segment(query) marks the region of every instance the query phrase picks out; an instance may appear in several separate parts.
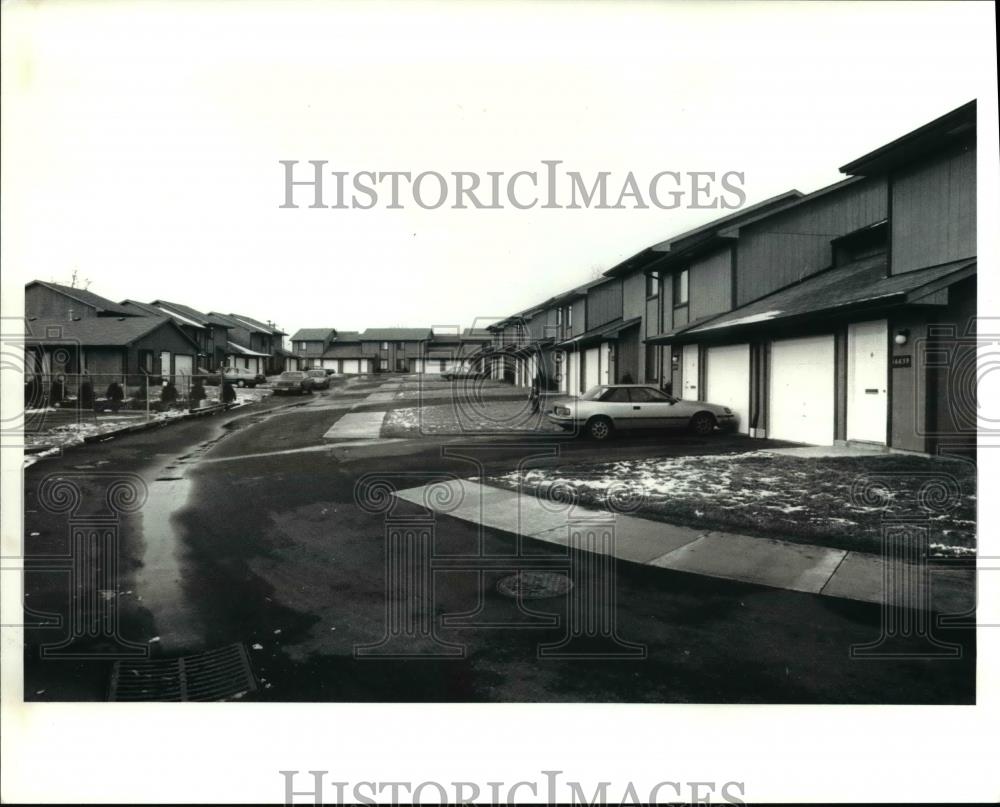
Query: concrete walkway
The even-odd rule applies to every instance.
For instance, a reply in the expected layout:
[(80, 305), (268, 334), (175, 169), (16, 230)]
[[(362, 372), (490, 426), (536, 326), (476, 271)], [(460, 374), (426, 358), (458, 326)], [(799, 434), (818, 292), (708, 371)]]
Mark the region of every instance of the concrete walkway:
[(336, 421), (333, 425), (323, 436), (323, 440), (360, 439), (372, 439), (379, 438), (383, 421), (386, 416), (386, 412), (349, 412)]
[[(421, 486), (397, 492), (395, 496), (439, 513), (487, 527), (557, 544), (581, 546), (580, 536), (589, 529), (613, 527), (614, 540), (606, 543), (587, 541), (587, 548), (623, 560), (678, 571), (797, 591), (875, 603), (883, 602), (883, 560), (879, 555), (709, 530), (700, 530), (574, 505), (563, 505), (464, 479)], [(932, 569), (931, 609), (944, 613), (966, 613), (975, 605), (974, 569)], [(441, 485), (448, 486), (450, 495), (442, 496)]]

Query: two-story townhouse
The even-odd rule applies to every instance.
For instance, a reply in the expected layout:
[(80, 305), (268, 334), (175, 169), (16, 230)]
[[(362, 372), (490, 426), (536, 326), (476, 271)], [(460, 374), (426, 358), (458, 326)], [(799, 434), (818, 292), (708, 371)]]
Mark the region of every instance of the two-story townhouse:
[(213, 311), (208, 315), (225, 325), (228, 337), (223, 362), (223, 366), (236, 367), (246, 369), (258, 375), (266, 375), (268, 371), (268, 363), (272, 358), (272, 350), (273, 334), (270, 328), (255, 325), (243, 319)]
[(363, 351), (362, 346), (361, 333), (356, 331), (338, 331), (336, 337), (323, 354), (320, 365), (325, 369), (331, 369), (340, 374), (366, 374), (374, 372), (375, 359)]
[(905, 450), (929, 451), (940, 422), (954, 430), (954, 419), (939, 392), (948, 369), (923, 367), (941, 327), (962, 338), (975, 311), (975, 105), (969, 104), (841, 168), (850, 178), (802, 197), (781, 208), (727, 223), (699, 248), (673, 240), (664, 259), (654, 265), (662, 293), (661, 333), (646, 341), (669, 346), (674, 394), (728, 405), (740, 415), (742, 432), (817, 445), (851, 440)]
[(204, 328), (205, 334), (204, 350), (205, 354), (205, 363), (199, 366), (210, 371), (215, 371), (225, 364), (228, 350), (229, 332), (228, 325), (218, 317), (211, 314), (205, 313), (186, 305), (161, 299), (156, 299), (151, 304), (172, 317), (179, 317), (199, 324)]
[(197, 368), (206, 366), (208, 356), (207, 345), (209, 332), (205, 325), (195, 320), (173, 312), (169, 312), (155, 305), (129, 299), (122, 301), (121, 305), (142, 315), (146, 316), (169, 319), (197, 345), (197, 351), (195, 356), (181, 354), (172, 357), (166, 364), (173, 367), (173, 374), (190, 377), (197, 372)]
[(283, 372), (286, 368), (286, 362), (289, 357), (284, 345), (284, 339), (287, 334), (270, 321), (263, 322), (242, 314), (230, 313), (230, 317), (254, 329), (265, 337), (261, 341), (263, 351), (269, 354), (265, 362), (265, 374), (271, 375)]
[(323, 355), (336, 339), (337, 335), (337, 330), (333, 328), (303, 328), (295, 332), (291, 337), (292, 351), (301, 361), (304, 369), (318, 368), (323, 367), (322, 360)]
[(617, 278), (600, 277), (553, 298), (550, 304), (555, 311), (555, 331), (558, 335), (553, 346), (557, 388), (567, 394), (576, 395), (594, 385), (613, 377), (611, 345), (620, 333), (637, 324), (624, 322), (621, 316), (622, 308), (621, 285)]
[[(639, 322), (621, 331), (613, 345), (616, 383), (624, 383), (623, 379), (630, 378), (639, 383), (651, 383), (667, 386), (671, 381), (669, 348), (650, 340), (664, 332), (664, 322), (673, 317), (674, 288), (661, 289), (660, 266), (676, 256), (678, 252), (683, 252), (687, 261), (731, 248), (731, 240), (719, 239), (719, 230), (740, 220), (788, 206), (803, 195), (798, 191), (791, 190), (643, 249), (605, 272), (605, 277), (620, 277), (622, 286), (622, 318), (627, 322)], [(711, 273), (698, 271), (699, 288), (712, 283)], [(678, 300), (684, 296), (682, 285), (678, 289)], [(679, 278), (681, 284), (686, 283), (686, 278)], [(716, 265), (723, 263), (717, 256)]]
[(139, 385), (138, 378), (191, 374), (199, 350), (197, 342), (172, 319), (164, 315), (156, 315), (137, 306), (125, 306), (88, 290), (35, 280), (27, 284), (25, 290), (26, 341), (25, 362), (25, 377), (63, 375), (67, 377), (67, 391), (71, 393), (84, 372), (100, 383), (108, 383), (112, 378), (122, 381), (133, 375), (133, 386)]
[(442, 373), (453, 367), (463, 367), (480, 370), (481, 366), (480, 360), (483, 347), (491, 341), (492, 335), (489, 330), (480, 328), (467, 328), (463, 329), (453, 328), (443, 329), (433, 328), (431, 338), (425, 343), (422, 357), (416, 360), (414, 372), (433, 374)]
[(408, 373), (416, 371), (417, 363), (422, 357), (424, 346), (431, 338), (432, 332), (431, 328), (367, 328), (360, 336), (362, 358), (372, 361), (375, 372), (391, 372)]

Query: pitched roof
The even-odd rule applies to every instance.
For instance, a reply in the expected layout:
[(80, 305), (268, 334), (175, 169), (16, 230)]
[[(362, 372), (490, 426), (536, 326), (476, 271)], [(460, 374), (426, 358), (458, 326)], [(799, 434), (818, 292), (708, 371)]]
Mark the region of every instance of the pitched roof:
[(188, 318), (202, 323), (208, 325), (217, 325), (225, 327), (231, 327), (228, 323), (222, 320), (219, 315), (209, 314), (185, 305), (160, 299), (153, 300), (153, 305), (169, 309), (174, 311)]
[(271, 354), (254, 351), (246, 347), (230, 341), (231, 342), (227, 342), (227, 349), (231, 354), (243, 356), (262, 357), (270, 357)]
[(364, 358), (371, 357), (363, 353), (360, 343), (343, 343), (335, 342), (327, 348), (322, 355), (322, 358)]
[(208, 315), (218, 320), (223, 325), (229, 328), (240, 328), (259, 333), (272, 334), (272, 331), (264, 327), (260, 327), (249, 322), (241, 320), (231, 315), (227, 315), (212, 311)]
[(26, 284), (26, 288), (37, 284), (75, 300), (102, 313), (123, 316), (137, 316), (136, 312), (130, 310), (115, 302), (87, 290), (39, 280), (35, 280)]
[(155, 305), (132, 300), (126, 300), (121, 303), (126, 307), (133, 307), (138, 309), (142, 315), (166, 318), (170, 318), (176, 324), (200, 329), (204, 329), (205, 325), (203, 322), (184, 316), (177, 312)]
[(164, 317), (129, 316), (121, 318), (109, 317), (90, 317), (74, 321), (56, 320), (28, 320), (26, 340), (30, 343), (45, 344), (70, 340), (82, 346), (95, 347), (124, 347), (160, 328), (167, 327), (175, 330), (194, 346), (198, 346), (170, 320)]
[(339, 343), (350, 342), (359, 342), (361, 339), (361, 333), (357, 331), (338, 331), (335, 338), (335, 342)]
[(429, 339), (432, 332), (431, 328), (368, 328), (361, 335), (361, 339), (367, 341), (421, 341)]
[(337, 334), (336, 329), (330, 328), (302, 328), (295, 332), (290, 339), (293, 341), (327, 341), (333, 338)]
[(977, 102), (973, 100), (918, 128), (840, 167), (841, 172), (850, 175), (872, 176), (885, 173), (895, 167), (956, 144), (969, 142), (977, 133)]
[(243, 322), (256, 328), (263, 332), (276, 335), (286, 335), (285, 332), (276, 327), (247, 316), (240, 314), (230, 313), (230, 317)]
[(797, 317), (814, 317), (838, 312), (854, 306), (898, 304), (927, 293), (938, 283), (949, 285), (976, 271), (976, 259), (966, 259), (907, 273), (886, 276), (886, 257), (882, 254), (829, 269), (739, 308), (683, 326), (672, 331), (649, 338), (646, 342), (662, 342), (717, 334)]

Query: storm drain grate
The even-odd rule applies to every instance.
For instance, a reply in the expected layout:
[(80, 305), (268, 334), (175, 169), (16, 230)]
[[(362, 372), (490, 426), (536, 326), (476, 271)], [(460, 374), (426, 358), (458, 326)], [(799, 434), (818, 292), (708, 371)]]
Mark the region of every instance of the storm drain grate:
[(242, 644), (234, 644), (223, 648), (176, 658), (135, 661), (120, 661), (115, 663), (112, 673), (109, 701), (218, 701), (236, 698), (257, 689), (246, 650)]

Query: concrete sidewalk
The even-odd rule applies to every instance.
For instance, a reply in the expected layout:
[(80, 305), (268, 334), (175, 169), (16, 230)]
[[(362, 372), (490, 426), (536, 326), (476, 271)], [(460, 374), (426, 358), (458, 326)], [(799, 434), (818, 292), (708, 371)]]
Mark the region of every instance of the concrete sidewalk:
[[(574, 505), (563, 505), (466, 480), (460, 480), (421, 486), (397, 492), (399, 498), (461, 520), (555, 544), (582, 546), (581, 537), (596, 527), (605, 531), (613, 524), (613, 540), (605, 542), (586, 541), (587, 550), (610, 554), (621, 560), (690, 573), (815, 594), (876, 603), (884, 602), (884, 561), (879, 555), (709, 530), (700, 530)], [(975, 569), (940, 568), (931, 567), (930, 609), (943, 613), (966, 613), (975, 607)], [(441, 485), (448, 486), (450, 496), (441, 495)], [(912, 567), (906, 573), (911, 580), (917, 569)]]

